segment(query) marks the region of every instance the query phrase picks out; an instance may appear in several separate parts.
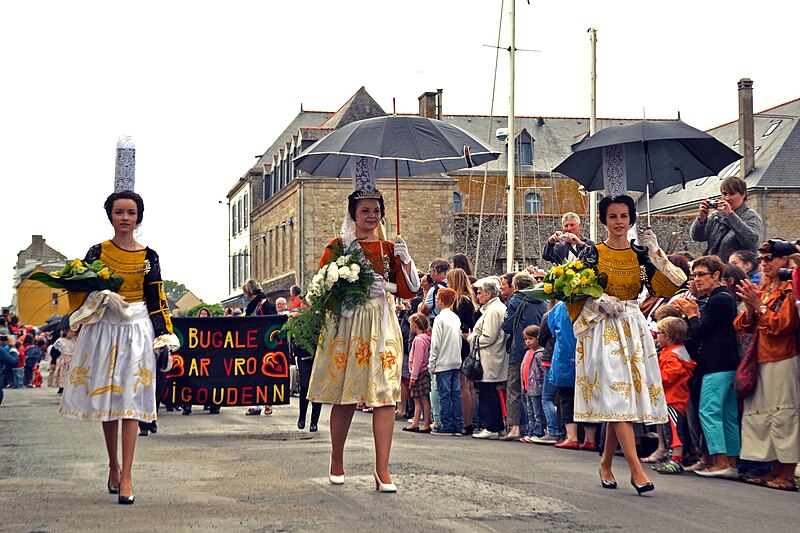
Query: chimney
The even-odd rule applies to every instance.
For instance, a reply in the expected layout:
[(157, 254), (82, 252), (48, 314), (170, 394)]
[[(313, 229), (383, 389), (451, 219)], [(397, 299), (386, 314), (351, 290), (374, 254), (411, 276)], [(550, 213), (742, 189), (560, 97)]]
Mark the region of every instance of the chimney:
[(743, 158), (740, 170), (740, 176), (743, 180), (754, 169), (754, 127), (753, 104), (753, 83), (751, 79), (747, 78), (741, 78), (738, 83), (738, 92), (739, 114), (738, 124), (739, 144), (739, 150)]
[(419, 116), (427, 118), (437, 118), (436, 101), (438, 93), (436, 92), (425, 92), (418, 98), (419, 102)]

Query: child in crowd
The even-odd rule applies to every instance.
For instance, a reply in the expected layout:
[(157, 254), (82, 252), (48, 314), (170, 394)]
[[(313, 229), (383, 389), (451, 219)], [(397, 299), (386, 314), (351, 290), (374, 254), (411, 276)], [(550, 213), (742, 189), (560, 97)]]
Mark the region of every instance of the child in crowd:
[(461, 431), (463, 427), (461, 393), (460, 389), (461, 347), (461, 320), (451, 309), (456, 297), (456, 292), (449, 288), (440, 288), (436, 296), (436, 305), (439, 312), (434, 322), (431, 337), (431, 344), (428, 365), (430, 371), (435, 377), (440, 406), (441, 425), (433, 434), (447, 436), (461, 436)]
[(536, 325), (529, 325), (523, 331), (523, 338), (527, 351), (521, 365), (522, 390), (526, 397), (526, 406), (528, 421), (527, 435), (519, 439), (521, 442), (532, 443), (534, 437), (539, 438), (543, 437), (547, 423), (542, 402), (542, 394), (544, 378), (544, 370), (543, 361), (544, 349), (539, 346), (537, 338), (540, 332), (540, 327)]
[[(426, 433), (431, 433), (431, 405), (428, 395), (431, 390), (431, 379), (428, 369), (428, 365), (431, 337), (428, 318), (421, 313), (413, 313), (408, 320), (409, 326), (414, 337), (409, 357), (409, 368), (410, 374), (409, 389), (414, 402), (414, 415), (410, 426), (404, 427), (403, 431)], [(423, 425), (420, 429), (419, 423), (421, 414), (423, 418)]]
[(672, 449), (671, 458), (653, 468), (661, 474), (679, 474), (683, 472), (683, 448), (685, 419), (690, 392), (688, 383), (697, 365), (690, 357), (683, 343), (688, 334), (688, 326), (683, 319), (675, 317), (665, 317), (658, 321), (657, 342), (662, 348), (659, 355), (659, 364), (670, 421), (659, 428), (664, 440), (664, 450)]

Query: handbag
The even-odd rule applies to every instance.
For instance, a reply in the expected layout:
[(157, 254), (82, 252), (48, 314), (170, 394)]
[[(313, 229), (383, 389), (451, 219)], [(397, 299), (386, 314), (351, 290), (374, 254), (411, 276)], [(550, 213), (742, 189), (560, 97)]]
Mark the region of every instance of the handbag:
[(463, 361), (461, 367), (461, 371), (465, 376), (468, 379), (472, 381), (481, 381), (483, 378), (483, 370), (480, 358), (480, 348), (479, 337), (477, 334), (473, 339), (470, 351), (466, 358)]
[(756, 328), (747, 347), (744, 355), (737, 368), (733, 384), (734, 390), (738, 398), (743, 400), (752, 396), (757, 385), (758, 373), (758, 362), (757, 345), (759, 333), (757, 328)]

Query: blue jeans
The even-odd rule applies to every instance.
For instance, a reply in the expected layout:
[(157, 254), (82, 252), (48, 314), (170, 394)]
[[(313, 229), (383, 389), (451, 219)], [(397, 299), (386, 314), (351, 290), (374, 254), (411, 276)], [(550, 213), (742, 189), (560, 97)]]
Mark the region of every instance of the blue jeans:
[(542, 400), (542, 405), (546, 419), (547, 429), (547, 435), (559, 436), (559, 426), (558, 417), (555, 406), (555, 400), (557, 391), (557, 387), (549, 382), (548, 378), (550, 367), (544, 367), (544, 373), (543, 390), (541, 398)]
[(442, 371), (435, 373), (440, 407), (441, 424), (439, 431), (447, 433), (460, 433), (463, 427), (462, 416), (462, 407), (460, 387), (460, 369), (452, 369), (454, 370)]
[(543, 436), (547, 421), (542, 402), (542, 395), (536, 396), (526, 394), (527, 403), (526, 404), (528, 416), (527, 419), (527, 435), (540, 437)]
[(13, 368), (12, 371), (14, 380), (13, 384), (13, 388), (20, 388), (24, 387), (24, 374), (25, 368)]

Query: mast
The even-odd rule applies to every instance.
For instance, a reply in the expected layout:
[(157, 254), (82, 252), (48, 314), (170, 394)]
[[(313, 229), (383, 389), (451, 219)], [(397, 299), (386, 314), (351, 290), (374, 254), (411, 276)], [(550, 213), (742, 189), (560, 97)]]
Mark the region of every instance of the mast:
[[(596, 134), (596, 34), (597, 30), (589, 27), (588, 31), (590, 35), (591, 51), (591, 84), (590, 125), (589, 136)], [(597, 191), (589, 191), (589, 209), (590, 239), (597, 243)]]
[(510, 1), (510, 43), (509, 50), (510, 54), (509, 81), (509, 103), (507, 153), (507, 189), (508, 193), (507, 210), (507, 262), (506, 271), (510, 272), (514, 267), (514, 217), (515, 195), (514, 179), (515, 159), (515, 128), (514, 124), (515, 70), (515, 0)]

